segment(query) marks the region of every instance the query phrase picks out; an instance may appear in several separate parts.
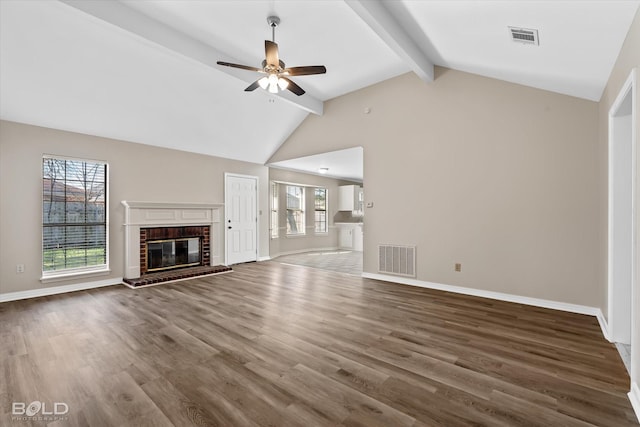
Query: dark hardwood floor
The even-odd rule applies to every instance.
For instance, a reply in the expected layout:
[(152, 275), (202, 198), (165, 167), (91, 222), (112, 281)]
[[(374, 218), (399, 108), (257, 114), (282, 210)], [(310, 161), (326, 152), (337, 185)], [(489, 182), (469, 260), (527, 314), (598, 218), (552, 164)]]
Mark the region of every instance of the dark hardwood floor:
[[(138, 289), (117, 286), (76, 293), (0, 304), (0, 425), (179, 426), (479, 426), (619, 426), (638, 425), (627, 397), (629, 378), (615, 348), (602, 337), (596, 318), (388, 283), (303, 267), (267, 262), (235, 266), (233, 273)], [(70, 411), (58, 421), (11, 420), (12, 402), (66, 402)]]

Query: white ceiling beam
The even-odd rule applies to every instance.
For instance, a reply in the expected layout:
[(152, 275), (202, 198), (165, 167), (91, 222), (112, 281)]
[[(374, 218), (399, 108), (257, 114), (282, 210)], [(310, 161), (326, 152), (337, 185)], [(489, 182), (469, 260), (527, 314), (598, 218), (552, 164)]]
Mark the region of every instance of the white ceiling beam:
[(347, 4), (399, 57), (403, 59), (422, 80), (426, 82), (432, 82), (434, 79), (434, 65), (424, 52), (418, 46), (409, 34), (388, 9), (382, 1), (360, 0), (344, 0)]
[[(255, 73), (217, 65), (216, 61), (221, 60), (228, 62), (240, 63), (239, 61), (206, 44), (168, 26), (117, 1), (60, 0), (61, 2), (137, 36), (189, 59), (193, 60), (244, 81), (248, 85), (252, 83), (258, 78)], [(259, 90), (263, 95), (277, 97), (306, 111), (319, 115), (323, 114), (323, 101), (306, 94), (299, 97), (287, 91), (282, 91), (277, 94), (272, 94)]]

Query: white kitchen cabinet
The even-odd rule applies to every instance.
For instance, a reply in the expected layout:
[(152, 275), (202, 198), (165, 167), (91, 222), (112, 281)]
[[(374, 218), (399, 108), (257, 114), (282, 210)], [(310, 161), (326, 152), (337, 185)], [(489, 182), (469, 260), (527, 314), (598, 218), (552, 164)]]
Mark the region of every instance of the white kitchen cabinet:
[(353, 250), (358, 251), (363, 251), (363, 226), (364, 225), (360, 224), (354, 228), (353, 235)]
[(339, 249), (353, 249), (354, 243), (353, 238), (354, 234), (353, 231), (353, 227), (341, 226), (339, 233)]
[(362, 187), (354, 185), (347, 185), (338, 187), (338, 211), (346, 211), (361, 212), (363, 209), (363, 191)]
[(339, 224), (335, 224), (339, 226), (339, 248), (348, 250), (361, 251), (363, 250), (363, 240), (362, 223), (341, 223)]

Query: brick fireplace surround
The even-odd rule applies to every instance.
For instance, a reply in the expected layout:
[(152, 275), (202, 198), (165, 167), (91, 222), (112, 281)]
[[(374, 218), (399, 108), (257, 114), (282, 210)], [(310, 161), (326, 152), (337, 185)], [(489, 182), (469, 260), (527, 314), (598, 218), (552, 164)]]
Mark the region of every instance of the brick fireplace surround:
[(147, 241), (151, 241), (167, 239), (188, 238), (192, 238), (196, 237), (201, 239), (200, 249), (201, 257), (201, 265), (210, 265), (210, 226), (183, 226), (179, 227), (164, 227), (140, 228), (140, 272), (141, 276), (147, 273), (148, 264), (147, 253)]
[[(210, 268), (222, 264), (222, 204), (178, 203), (144, 202), (123, 201), (122, 204), (125, 208), (125, 249), (125, 267), (124, 276), (125, 282), (131, 284), (140, 283), (144, 284), (166, 281), (169, 273), (152, 273), (145, 275), (146, 269), (146, 239), (151, 240), (166, 237), (201, 237), (203, 262), (201, 267), (194, 267), (195, 274), (183, 269), (183, 277), (218, 271)], [(139, 280), (141, 276), (146, 276), (157, 275), (159, 280)], [(220, 271), (230, 270), (222, 265)]]

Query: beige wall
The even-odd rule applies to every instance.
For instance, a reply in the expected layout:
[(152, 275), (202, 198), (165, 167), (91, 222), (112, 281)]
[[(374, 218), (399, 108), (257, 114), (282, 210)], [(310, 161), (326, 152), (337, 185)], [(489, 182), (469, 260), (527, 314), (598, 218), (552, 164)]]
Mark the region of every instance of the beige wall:
[(354, 184), (351, 182), (314, 175), (279, 169), (271, 168), (269, 173), (271, 181), (299, 184), (307, 186), (328, 188), (328, 221), (329, 227), (327, 235), (316, 235), (313, 228), (314, 224), (314, 202), (311, 191), (305, 198), (305, 216), (307, 231), (306, 236), (286, 236), (286, 201), (284, 188), (280, 189), (279, 208), (279, 238), (270, 240), (270, 254), (272, 258), (283, 254), (333, 248), (337, 248), (338, 242), (338, 230), (333, 221), (338, 208), (338, 185)]
[[(607, 233), (608, 137), (608, 117), (609, 111), (631, 72), (635, 67), (637, 80), (634, 96), (636, 103), (636, 114), (634, 118), (636, 133), (636, 165), (640, 166), (640, 147), (638, 139), (638, 132), (640, 132), (640, 91), (638, 87), (640, 83), (640, 33), (640, 9), (636, 15), (601, 98), (599, 105), (599, 145), (598, 162), (599, 180), (598, 192), (600, 199), (600, 222), (599, 227), (601, 231), (600, 242), (600, 257), (606, 261), (607, 252)], [(635, 297), (635, 311), (633, 321), (635, 326), (635, 333), (632, 339), (634, 343), (632, 358), (632, 363), (635, 367), (635, 374), (631, 381), (640, 384), (640, 326), (640, 275), (636, 274), (636, 280), (633, 284)], [(599, 280), (606, 285), (601, 289), (602, 297), (606, 302), (607, 296), (607, 268), (606, 263), (600, 272)], [(640, 199), (640, 175), (636, 174), (636, 204)], [(636, 208), (636, 224), (640, 224), (640, 209)], [(640, 251), (636, 251), (637, 263), (640, 267)], [(640, 242), (640, 236), (636, 236), (636, 242)], [(607, 309), (605, 301), (603, 305), (603, 310)]]
[[(0, 293), (30, 290), (44, 287), (59, 286), (80, 282), (123, 277), (123, 235), (124, 209), (120, 202), (124, 200), (141, 201), (224, 203), (224, 172), (231, 172), (259, 176), (260, 195), (268, 193), (268, 170), (265, 166), (102, 138), (3, 121), (0, 121)], [(39, 280), (41, 276), (41, 164), (43, 154), (48, 154), (105, 161), (110, 165), (109, 199), (110, 231), (109, 235), (111, 270), (110, 276), (42, 284)], [(259, 201), (262, 214), (260, 218), (260, 257), (267, 257), (269, 252), (268, 222), (269, 198), (260, 196)], [(25, 264), (26, 270), (24, 274), (16, 274), (16, 264)]]
[[(417, 280), (428, 281), (597, 307), (603, 306), (601, 271), (601, 197), (595, 189), (600, 188), (597, 103), (438, 67), (434, 83), (425, 84), (412, 74), (407, 74), (326, 102), (324, 116), (309, 116), (269, 161), (276, 161), (356, 146), (364, 146), (364, 174), (365, 202), (374, 202), (374, 207), (365, 210), (366, 224), (364, 271), (377, 273), (377, 244), (384, 243), (417, 245)], [(454, 272), (454, 263), (462, 263), (462, 272)], [(371, 108), (370, 114), (364, 114), (365, 107)]]

